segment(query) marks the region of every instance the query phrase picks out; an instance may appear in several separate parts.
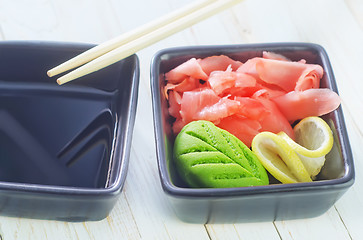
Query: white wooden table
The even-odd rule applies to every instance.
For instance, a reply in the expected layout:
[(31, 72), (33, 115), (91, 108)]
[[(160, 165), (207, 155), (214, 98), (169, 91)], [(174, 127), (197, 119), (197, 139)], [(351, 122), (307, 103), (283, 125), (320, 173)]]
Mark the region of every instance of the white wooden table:
[[(0, 217), (0, 235), (4, 240), (23, 239), (173, 239), (363, 239), (363, 138), (363, 73), (363, 0), (247, 0), (234, 7), (138, 52), (141, 63), (141, 73), (138, 108), (133, 138), (128, 175), (123, 192), (111, 214), (105, 220), (95, 222), (70, 223), (66, 222)], [(343, 108), (355, 162), (356, 181), (353, 187), (325, 214), (317, 218), (287, 221), (240, 224), (188, 224), (180, 221), (173, 212), (162, 190), (159, 179), (155, 151), (149, 77), (150, 59), (161, 48), (188, 45), (231, 44), (286, 41), (312, 42), (322, 45), (327, 51), (332, 63), (342, 101)], [(46, 40), (99, 43), (125, 32), (191, 2), (193, 0), (102, 0), (0, 0), (0, 40)]]

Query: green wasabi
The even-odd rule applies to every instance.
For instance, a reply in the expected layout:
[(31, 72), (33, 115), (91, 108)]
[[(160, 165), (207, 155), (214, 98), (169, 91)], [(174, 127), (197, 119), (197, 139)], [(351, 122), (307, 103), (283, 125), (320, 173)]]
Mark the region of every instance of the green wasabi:
[(268, 176), (266, 171), (253, 152), (235, 136), (224, 130), (217, 127), (209, 121), (199, 120), (187, 124), (176, 137), (174, 145), (174, 158), (177, 169), (180, 176), (190, 187), (199, 188), (226, 188), (265, 185), (269, 184)]

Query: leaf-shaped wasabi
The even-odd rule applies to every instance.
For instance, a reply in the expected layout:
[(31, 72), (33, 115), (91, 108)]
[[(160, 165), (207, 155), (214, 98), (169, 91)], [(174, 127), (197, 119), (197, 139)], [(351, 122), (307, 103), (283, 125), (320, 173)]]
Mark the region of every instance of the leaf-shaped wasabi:
[(223, 129), (217, 127), (209, 121), (199, 120), (187, 124), (176, 137), (174, 145), (174, 158), (178, 172), (181, 177), (190, 187), (213, 188), (221, 188), (242, 187), (264, 185), (268, 185), (269, 183), (267, 172), (252, 151), (236, 137)]

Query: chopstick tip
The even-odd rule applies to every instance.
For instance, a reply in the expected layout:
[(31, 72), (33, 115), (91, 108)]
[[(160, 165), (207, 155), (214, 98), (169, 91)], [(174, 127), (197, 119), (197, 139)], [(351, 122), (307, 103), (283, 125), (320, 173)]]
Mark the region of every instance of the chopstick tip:
[(48, 77), (53, 77), (54, 75), (52, 71), (53, 70), (48, 70), (47, 73)]

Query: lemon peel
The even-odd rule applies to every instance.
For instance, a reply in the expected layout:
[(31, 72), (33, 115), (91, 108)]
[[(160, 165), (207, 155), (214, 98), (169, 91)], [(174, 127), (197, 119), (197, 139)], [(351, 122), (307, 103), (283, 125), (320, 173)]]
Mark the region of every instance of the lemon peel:
[(315, 178), (319, 173), (325, 162), (325, 155), (331, 151), (334, 141), (331, 129), (325, 121), (319, 117), (314, 117), (303, 118), (293, 129), (295, 135), (296, 141), (292, 140), (286, 133), (282, 132), (276, 134), (269, 132), (263, 132), (256, 135), (252, 142), (252, 150), (259, 159), (268, 172), (278, 180), (283, 183), (308, 182)]
[(312, 180), (304, 165), (301, 160), (297, 154), (290, 146), (285, 140), (278, 135), (270, 132), (261, 132), (255, 136), (252, 142), (252, 150), (256, 155), (268, 172), (278, 180), (283, 183), (311, 182)]
[(331, 151), (334, 141), (333, 137), (332, 132), (329, 126), (324, 120), (319, 117), (307, 117), (302, 120), (293, 128), (296, 140), (297, 141), (293, 141), (285, 132), (280, 132), (278, 135), (285, 140), (298, 155), (312, 178), (315, 178), (318, 173), (319, 173), (325, 162), (325, 155)]

